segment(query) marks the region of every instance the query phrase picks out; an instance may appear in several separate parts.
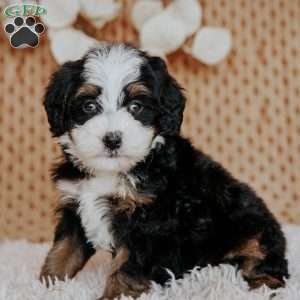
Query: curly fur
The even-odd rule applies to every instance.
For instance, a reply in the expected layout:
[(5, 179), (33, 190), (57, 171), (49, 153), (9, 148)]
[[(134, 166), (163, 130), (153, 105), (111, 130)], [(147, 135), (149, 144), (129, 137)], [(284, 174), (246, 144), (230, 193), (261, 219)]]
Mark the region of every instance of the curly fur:
[[(262, 200), (249, 186), (237, 180), (218, 163), (202, 152), (194, 148), (190, 142), (179, 134), (185, 102), (185, 96), (176, 81), (169, 74), (163, 61), (127, 46), (121, 48), (126, 54), (128, 64), (128, 50), (140, 59), (134, 59), (137, 76), (134, 80), (145, 86), (144, 91), (149, 91), (149, 95), (140, 95), (144, 108), (142, 113), (134, 117), (133, 127), (137, 127), (137, 133), (142, 132), (145, 128), (153, 130), (153, 137), (142, 142), (148, 143), (143, 157), (139, 156), (130, 167), (107, 172), (96, 167), (86, 166), (85, 161), (73, 151), (69, 151), (72, 143), (72, 132), (88, 122), (104, 114), (102, 109), (91, 117), (72, 109), (79, 100), (74, 97), (80, 86), (85, 83), (84, 66), (89, 54), (79, 61), (65, 64), (53, 77), (46, 94), (45, 104), (52, 133), (57, 137), (64, 136), (69, 138), (68, 143), (62, 143), (62, 147), (65, 152), (64, 161), (54, 169), (54, 180), (58, 183), (64, 200), (61, 205), (59, 222), (56, 231), (54, 244), (64, 239), (71, 239), (81, 250), (80, 267), (83, 259), (87, 260), (98, 248), (104, 248), (117, 255), (119, 249), (126, 248), (129, 255), (112, 278), (122, 278), (122, 287), (109, 286), (110, 293), (106, 298), (113, 298), (119, 290), (130, 295), (143, 292), (134, 288), (152, 280), (163, 285), (171, 277), (167, 269), (171, 270), (177, 279), (182, 277), (185, 272), (197, 266), (215, 265), (225, 262), (238, 266), (242, 271), (243, 276), (253, 288), (266, 284), (274, 289), (284, 284), (284, 277), (288, 277), (287, 262), (285, 258), (285, 239), (279, 225)], [(131, 101), (124, 84), (120, 90), (117, 111), (126, 108)], [(92, 51), (93, 55), (97, 52), (109, 55), (116, 45), (109, 45), (104, 51), (101, 47)], [(41, 276), (51, 275), (63, 278), (63, 274), (55, 274), (47, 267), (48, 273)], [(82, 211), (83, 203), (90, 208), (87, 212)], [(130, 206), (130, 211), (120, 208)], [(122, 60), (110, 59), (121, 64)], [(101, 67), (101, 75), (105, 70)], [(106, 89), (99, 85), (99, 89)]]

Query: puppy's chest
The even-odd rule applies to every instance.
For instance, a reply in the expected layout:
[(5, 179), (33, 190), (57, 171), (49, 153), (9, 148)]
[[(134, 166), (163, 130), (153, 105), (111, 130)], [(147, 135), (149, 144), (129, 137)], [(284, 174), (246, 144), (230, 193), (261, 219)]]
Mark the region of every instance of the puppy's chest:
[(137, 193), (135, 186), (135, 179), (132, 177), (125, 177), (117, 175), (108, 174), (88, 179), (84, 179), (79, 181), (72, 181), (60, 180), (57, 184), (62, 196), (62, 201), (78, 201), (78, 213), (81, 218), (81, 222), (87, 238), (97, 250), (98, 248), (111, 251), (115, 246), (115, 241), (112, 232), (112, 222), (114, 214), (119, 211), (130, 213), (134, 210), (136, 206), (146, 203), (149, 199)]

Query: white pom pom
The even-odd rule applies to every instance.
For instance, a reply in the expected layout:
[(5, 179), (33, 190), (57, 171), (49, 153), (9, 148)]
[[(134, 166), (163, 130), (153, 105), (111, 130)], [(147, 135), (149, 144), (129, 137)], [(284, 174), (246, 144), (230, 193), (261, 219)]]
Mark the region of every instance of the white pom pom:
[(59, 64), (61, 64), (67, 61), (80, 59), (86, 52), (90, 48), (100, 42), (88, 36), (81, 31), (71, 28), (66, 28), (59, 30), (51, 31), (49, 32), (50, 44), (51, 50), (54, 57)]
[(76, 19), (80, 9), (79, 0), (63, 0), (65, 1), (57, 0), (41, 0), (39, 3), (47, 8), (47, 14), (41, 17), (43, 21), (48, 27), (53, 28), (62, 28), (73, 24)]
[(155, 16), (146, 22), (142, 28), (140, 37), (141, 41), (141, 45), (142, 49), (146, 50), (151, 53), (156, 52), (163, 54), (167, 54), (176, 50), (182, 45), (186, 37), (185, 30), (184, 26), (180, 20), (176, 20), (173, 16), (166, 11)]
[(117, 16), (119, 15), (122, 6), (120, 1), (110, 0), (80, 0), (81, 14), (88, 18), (92, 19), (92, 23), (98, 28), (102, 27), (105, 23), (113, 19)]
[(218, 63), (226, 57), (230, 51), (232, 42), (231, 35), (230, 31), (224, 28), (210, 27), (202, 27), (196, 35), (192, 46), (191, 53), (194, 57), (198, 59), (202, 62), (208, 65), (213, 65)]
[(131, 14), (132, 22), (135, 28), (139, 31), (140, 31), (144, 23), (152, 17), (162, 12), (163, 8), (162, 2), (159, 0), (137, 0), (133, 6)]
[[(157, 53), (161, 55), (170, 53), (181, 47), (187, 37), (198, 29), (201, 23), (202, 11), (200, 6), (197, 0), (175, 0), (163, 11), (144, 21), (143, 8), (145, 11), (148, 5), (155, 1), (143, 0), (136, 3), (136, 7), (140, 9), (133, 13), (133, 22), (136, 22), (136, 26), (140, 31), (141, 47), (151, 53)], [(141, 29), (140, 29), (140, 21), (143, 25)]]
[(200, 26), (202, 17), (202, 10), (198, 0), (176, 0), (170, 4), (167, 8), (167, 11), (172, 15), (173, 15), (176, 20), (179, 20), (184, 24), (187, 36), (192, 34), (196, 32)]

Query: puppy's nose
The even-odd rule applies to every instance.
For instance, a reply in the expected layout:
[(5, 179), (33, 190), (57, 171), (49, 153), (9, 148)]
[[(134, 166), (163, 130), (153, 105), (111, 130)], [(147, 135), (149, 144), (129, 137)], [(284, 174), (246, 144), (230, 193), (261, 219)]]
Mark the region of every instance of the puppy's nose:
[(103, 142), (106, 147), (110, 150), (116, 150), (121, 147), (122, 141), (122, 134), (120, 131), (116, 131), (114, 132), (110, 132), (106, 133), (104, 137), (103, 138)]

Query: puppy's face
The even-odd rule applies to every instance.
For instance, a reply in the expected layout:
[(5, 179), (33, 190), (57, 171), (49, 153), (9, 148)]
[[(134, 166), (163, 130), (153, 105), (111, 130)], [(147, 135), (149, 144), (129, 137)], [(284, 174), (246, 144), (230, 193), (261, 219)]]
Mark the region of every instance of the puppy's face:
[(66, 63), (53, 77), (46, 94), (45, 105), (48, 115), (48, 119), (54, 136), (58, 137), (63, 149), (71, 158), (74, 162), (85, 168), (100, 171), (125, 172), (147, 156), (151, 148), (152, 142), (157, 135), (173, 135), (178, 133), (182, 119), (184, 104), (184, 98), (175, 80), (168, 74), (165, 64), (158, 58), (152, 58), (140, 51), (122, 44), (106, 44), (90, 51), (82, 60)]

